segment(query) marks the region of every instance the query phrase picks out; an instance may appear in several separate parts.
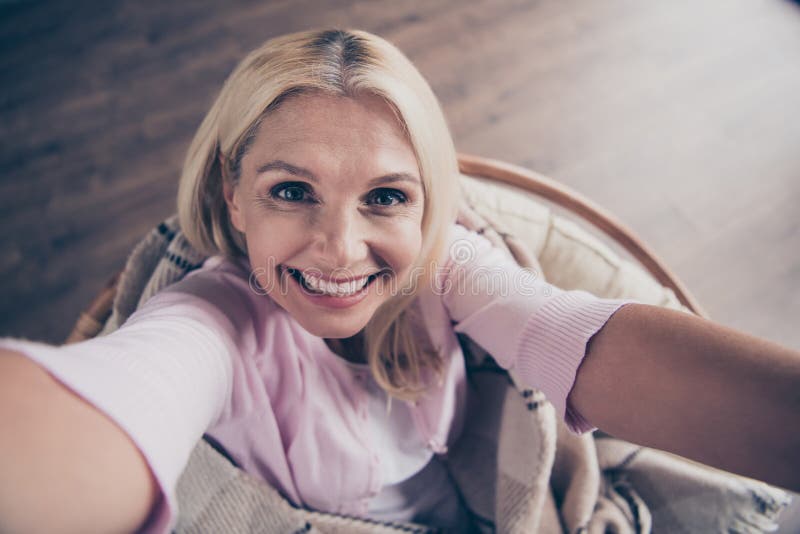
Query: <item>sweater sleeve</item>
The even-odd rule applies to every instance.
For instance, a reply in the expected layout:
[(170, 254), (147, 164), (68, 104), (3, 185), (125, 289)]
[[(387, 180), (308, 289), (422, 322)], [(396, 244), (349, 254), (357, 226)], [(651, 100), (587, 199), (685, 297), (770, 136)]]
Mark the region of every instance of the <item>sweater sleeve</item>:
[(594, 430), (594, 426), (569, 404), (568, 398), (590, 339), (620, 307), (636, 301), (628, 299), (604, 299), (582, 290), (566, 291), (547, 283), (540, 272), (520, 267), (505, 251), (493, 246), (487, 239), (456, 224), (451, 235), (451, 245), (437, 284), (443, 290), (442, 298), (457, 332), (464, 333), (490, 353), (502, 368), (515, 371), (518, 377), (529, 386), (541, 389), (572, 432), (578, 434)]
[(206, 429), (219, 418), (230, 395), (232, 376), (231, 360), (236, 349), (231, 336), (233, 327), (220, 309), (198, 296), (177, 291), (156, 294), (118, 330), (106, 336), (70, 345), (56, 346), (25, 340), (8, 338), (0, 339), (0, 346), (23, 353), (46, 369), (50, 374), (116, 422), (131, 438), (144, 456), (160, 487), (161, 498), (151, 514), (144, 531), (155, 533), (170, 532), (177, 520), (176, 484), (194, 447)]

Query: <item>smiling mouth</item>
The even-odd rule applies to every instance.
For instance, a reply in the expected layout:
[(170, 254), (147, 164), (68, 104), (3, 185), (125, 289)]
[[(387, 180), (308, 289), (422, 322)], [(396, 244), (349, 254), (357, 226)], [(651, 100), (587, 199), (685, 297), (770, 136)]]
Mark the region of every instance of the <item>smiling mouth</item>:
[(300, 284), (303, 289), (314, 295), (342, 297), (351, 296), (364, 290), (375, 280), (379, 277), (381, 271), (374, 273), (359, 281), (355, 281), (347, 283), (339, 284), (316, 279), (308, 280), (303, 276), (300, 270), (289, 267), (282, 268)]

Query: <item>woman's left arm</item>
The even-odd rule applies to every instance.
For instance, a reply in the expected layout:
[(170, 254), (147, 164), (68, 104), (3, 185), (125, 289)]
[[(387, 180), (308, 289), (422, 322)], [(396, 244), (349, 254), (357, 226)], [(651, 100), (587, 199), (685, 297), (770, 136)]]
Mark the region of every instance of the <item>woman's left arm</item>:
[(800, 352), (685, 313), (654, 306), (632, 303), (621, 307), (591, 339), (569, 398), (572, 406), (590, 423), (619, 438), (667, 451), (728, 471), (755, 478), (794, 491), (800, 491)]

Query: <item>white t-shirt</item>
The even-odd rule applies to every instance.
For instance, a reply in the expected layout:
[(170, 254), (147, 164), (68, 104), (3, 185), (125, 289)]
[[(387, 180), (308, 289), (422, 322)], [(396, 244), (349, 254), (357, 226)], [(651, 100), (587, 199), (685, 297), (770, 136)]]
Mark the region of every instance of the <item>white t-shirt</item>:
[(377, 521), (400, 522), (415, 522), (459, 532), (468, 528), (469, 520), (467, 512), (445, 466), (427, 445), (416, 430), (411, 414), (406, 403), (398, 401), (388, 402), (388, 395), (372, 378), (367, 364), (346, 363), (361, 377), (368, 393), (369, 429), (374, 448), (379, 451), (380, 469), (383, 486), (380, 492), (369, 503), (369, 516)]

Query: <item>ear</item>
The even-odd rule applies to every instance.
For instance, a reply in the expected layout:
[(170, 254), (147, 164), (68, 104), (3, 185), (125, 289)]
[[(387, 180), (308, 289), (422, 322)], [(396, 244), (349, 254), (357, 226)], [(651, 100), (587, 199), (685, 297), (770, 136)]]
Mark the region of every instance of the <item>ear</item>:
[(245, 230), (246, 226), (244, 223), (245, 219), (244, 214), (241, 208), (240, 187), (232, 185), (229, 180), (223, 178), (223, 193), (230, 217), (231, 223), (239, 232), (246, 233)]

